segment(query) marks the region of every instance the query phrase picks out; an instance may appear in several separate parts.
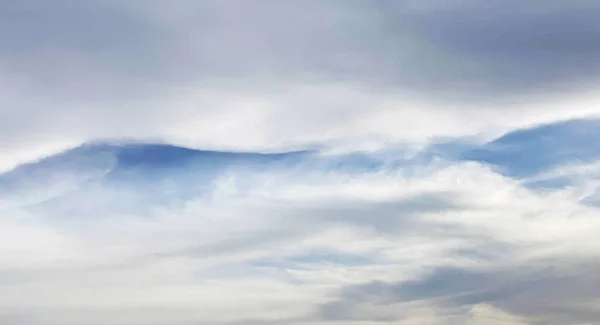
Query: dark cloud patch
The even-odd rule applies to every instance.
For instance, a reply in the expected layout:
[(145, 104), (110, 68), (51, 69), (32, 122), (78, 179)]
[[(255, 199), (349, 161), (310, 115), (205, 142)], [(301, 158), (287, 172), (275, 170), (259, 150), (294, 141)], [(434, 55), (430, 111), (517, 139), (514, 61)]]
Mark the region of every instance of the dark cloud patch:
[(570, 325), (596, 321), (600, 316), (600, 306), (597, 293), (594, 289), (600, 284), (599, 267), (594, 263), (574, 263), (565, 268), (561, 263), (543, 268), (530, 265), (509, 270), (503, 269), (473, 270), (450, 268), (439, 269), (420, 280), (397, 283), (374, 282), (362, 285), (351, 286), (342, 290), (339, 300), (323, 305), (319, 310), (320, 318), (341, 320), (356, 319), (353, 311), (363, 304), (378, 306), (394, 303), (417, 301), (428, 301), (444, 308), (453, 308), (458, 312), (463, 308), (481, 304), (489, 304), (516, 315), (524, 316), (535, 324)]
[[(422, 77), (424, 89), (464, 91), (473, 95), (513, 95), (531, 92), (542, 93), (553, 90), (573, 88), (583, 82), (597, 80), (599, 72), (600, 36), (600, 24), (596, 18), (600, 10), (598, 2), (588, 1), (561, 2), (555, 1), (535, 1), (525, 2), (493, 0), (484, 2), (472, 1), (453, 1), (447, 2), (427, 1), (420, 6), (412, 6), (401, 3), (385, 3), (385, 20), (391, 30), (396, 30), (398, 34), (406, 34), (431, 46), (422, 60), (415, 60), (415, 68), (421, 70), (421, 75), (416, 70), (408, 76)], [(427, 58), (434, 55), (439, 64), (428, 70)], [(403, 71), (400, 65), (396, 71)], [(400, 48), (397, 52), (407, 51)]]

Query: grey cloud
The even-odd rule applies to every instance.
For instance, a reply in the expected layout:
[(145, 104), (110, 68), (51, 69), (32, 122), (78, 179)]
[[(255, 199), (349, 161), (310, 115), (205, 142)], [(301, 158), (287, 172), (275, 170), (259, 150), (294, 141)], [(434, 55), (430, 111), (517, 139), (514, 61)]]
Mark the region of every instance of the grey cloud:
[[(471, 1), (293, 1), (187, 1), (91, 0), (84, 3), (71, 0), (25, 0), (0, 3), (0, 82), (2, 86), (0, 120), (4, 142), (16, 147), (26, 142), (59, 141), (65, 138), (81, 141), (105, 137), (162, 138), (183, 120), (201, 119), (241, 103), (234, 98), (223, 103), (223, 94), (249, 94), (275, 102), (277, 109), (257, 119), (267, 125), (267, 130), (289, 142), (287, 134), (327, 133), (345, 123), (350, 124), (357, 111), (367, 113), (375, 105), (371, 97), (356, 94), (396, 94), (403, 97), (442, 102), (441, 111), (448, 102), (460, 101), (465, 106), (515, 97), (584, 89), (598, 81), (600, 23), (596, 19), (600, 6), (592, 1), (536, 1), (524, 2), (494, 0), (483, 2)], [(306, 85), (342, 86), (343, 92), (327, 91), (288, 92)], [(537, 10), (541, 5), (552, 9)], [(223, 131), (206, 131), (211, 135)]]
[(547, 91), (549, 87), (566, 86), (573, 82), (587, 81), (598, 76), (598, 59), (600, 52), (600, 24), (596, 18), (600, 10), (600, 5), (596, 2), (587, 1), (561, 2), (554, 1), (546, 2), (488, 1), (484, 2), (466, 1), (459, 4), (414, 13), (404, 17), (406, 25), (417, 34), (437, 45), (451, 57), (456, 56), (469, 60), (476, 66), (471, 77), (468, 68), (451, 75), (459, 83), (467, 81), (480, 82), (480, 85), (473, 85), (475, 89), (488, 88), (513, 92), (540, 90)]
[(481, 304), (489, 304), (513, 314), (525, 317), (533, 324), (570, 325), (596, 321), (600, 316), (600, 305), (595, 303), (597, 295), (594, 289), (600, 284), (597, 263), (586, 261), (581, 262), (561, 261), (546, 266), (533, 264), (519, 266), (509, 269), (474, 270), (451, 268), (439, 268), (424, 279), (400, 283), (373, 282), (361, 285), (350, 286), (342, 290), (338, 300), (321, 306), (318, 312), (319, 317), (330, 320), (335, 319), (340, 320), (362, 318), (354, 312), (363, 304), (378, 306), (395, 303), (418, 301), (428, 301), (442, 308), (454, 310), (454, 314), (462, 314), (465, 308)]
[(126, 50), (138, 47), (151, 35), (157, 36), (157, 30), (153, 30), (151, 25), (115, 5), (113, 1), (92, 1), (88, 3), (82, 3), (77, 1), (65, 0), (47, 2), (32, 0), (25, 0), (17, 2), (2, 2), (0, 21), (2, 25), (2, 37), (4, 41), (0, 46), (0, 50), (5, 54), (25, 54), (46, 49), (58, 48), (91, 54), (102, 54), (102, 50)]
[[(0, 48), (3, 65), (43, 83), (45, 87), (57, 87), (66, 82), (78, 92), (68, 94), (77, 97), (83, 90), (77, 83), (87, 83), (90, 89), (98, 89), (104, 77), (112, 81), (103, 85), (124, 96), (140, 95), (139, 90), (159, 89), (177, 84), (200, 80), (207, 82), (225, 81), (228, 85), (266, 82), (292, 80), (323, 80), (365, 83), (372, 86), (414, 90), (436, 96), (446, 96), (457, 92), (471, 96), (490, 91), (525, 92), (598, 77), (600, 26), (596, 18), (600, 5), (590, 1), (561, 2), (467, 1), (443, 3), (430, 0), (419, 6), (410, 1), (278, 1), (264, 0), (252, 2), (232, 1), (180, 1), (176, 3), (98, 0), (83, 3), (67, 0), (48, 1), (29, 0), (4, 3), (1, 18), (3, 43)], [(87, 71), (77, 66), (78, 57), (82, 57), (98, 70)]]

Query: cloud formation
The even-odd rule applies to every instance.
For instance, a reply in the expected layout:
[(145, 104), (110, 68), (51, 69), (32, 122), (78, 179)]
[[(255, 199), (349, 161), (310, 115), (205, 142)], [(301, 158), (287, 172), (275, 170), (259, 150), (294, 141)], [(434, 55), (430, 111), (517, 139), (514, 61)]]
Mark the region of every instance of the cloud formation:
[[(201, 321), (223, 324), (258, 323), (289, 324), (385, 323), (430, 324), (579, 324), (597, 319), (599, 310), (594, 304), (598, 254), (596, 206), (586, 203), (581, 194), (598, 182), (588, 175), (582, 183), (571, 175), (572, 185), (543, 189), (528, 186), (529, 179), (563, 177), (566, 164), (519, 180), (503, 176), (485, 163), (456, 159), (437, 151), (434, 159), (403, 158), (401, 153), (323, 154), (316, 151), (274, 155), (206, 152), (161, 145), (108, 145), (90, 145), (38, 163), (25, 165), (3, 176), (2, 289), (0, 293), (3, 317), (28, 324), (111, 323), (193, 324)], [(531, 134), (529, 141), (546, 141), (534, 131), (520, 131), (504, 139)]]
[(309, 324), (320, 325), (351, 324), (561, 325), (592, 324), (600, 317), (598, 286), (600, 176), (598, 139), (599, 21), (600, 5), (594, 1), (387, 1), (208, 0), (204, 1), (23, 0), (0, 3), (0, 202), (0, 323), (23, 325)]
[(543, 2), (469, 1), (452, 2), (428, 1), (324, 1), (178, 1), (174, 2), (93, 0), (88, 2), (27, 0), (2, 4), (0, 62), (2, 150), (4, 170), (20, 162), (93, 139), (112, 138), (158, 139), (193, 147), (219, 149), (272, 150), (334, 141), (373, 146), (372, 142), (427, 142), (433, 137), (498, 134), (520, 127), (597, 114), (596, 95), (598, 49), (594, 40), (600, 31), (595, 14), (599, 8), (593, 1), (550, 2)]

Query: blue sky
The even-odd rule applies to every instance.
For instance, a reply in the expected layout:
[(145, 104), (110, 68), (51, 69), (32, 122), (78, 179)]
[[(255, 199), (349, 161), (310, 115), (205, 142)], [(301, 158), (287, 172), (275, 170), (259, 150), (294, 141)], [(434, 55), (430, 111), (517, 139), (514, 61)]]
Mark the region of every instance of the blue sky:
[(20, 325), (108, 324), (113, 325), (221, 324), (408, 325), (571, 325), (594, 324), (600, 317), (599, 272), (600, 232), (600, 99), (596, 93), (600, 78), (600, 4), (595, 1), (436, 1), (335, 1), (255, 0), (249, 1), (23, 0), (0, 4), (0, 323)]

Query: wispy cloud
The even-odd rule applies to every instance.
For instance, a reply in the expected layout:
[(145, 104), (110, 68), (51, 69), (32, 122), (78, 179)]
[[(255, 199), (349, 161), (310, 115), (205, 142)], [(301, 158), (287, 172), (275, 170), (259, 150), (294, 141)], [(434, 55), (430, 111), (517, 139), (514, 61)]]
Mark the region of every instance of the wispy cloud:
[[(3, 176), (12, 188), (25, 181), (17, 198), (4, 193), (1, 303), (7, 317), (23, 316), (27, 324), (61, 324), (94, 319), (99, 323), (124, 324), (130, 321), (191, 324), (200, 320), (213, 323), (260, 322), (289, 323), (384, 322), (403, 321), (409, 324), (455, 322), (459, 324), (494, 322), (572, 324), (595, 320), (597, 309), (593, 306), (595, 261), (600, 250), (595, 237), (598, 230), (597, 209), (578, 200), (571, 189), (560, 187), (542, 191), (500, 174), (485, 164), (439, 157), (419, 163), (402, 164), (403, 159), (381, 154), (360, 154), (371, 158), (371, 165), (350, 156), (312, 153), (281, 155), (255, 155), (206, 152), (140, 144), (133, 146), (94, 146), (30, 165)], [(90, 161), (98, 162), (98, 152), (113, 155), (112, 167), (99, 176)], [(40, 189), (35, 182), (56, 190), (49, 205), (39, 198)], [(53, 176), (62, 165), (75, 177)], [(145, 164), (153, 154), (168, 160)], [(116, 182), (107, 176), (112, 173), (125, 177)], [(170, 191), (196, 194), (169, 196)], [(153, 174), (155, 164), (170, 164), (176, 168), (161, 165)], [(40, 320), (29, 319), (33, 310)]]

